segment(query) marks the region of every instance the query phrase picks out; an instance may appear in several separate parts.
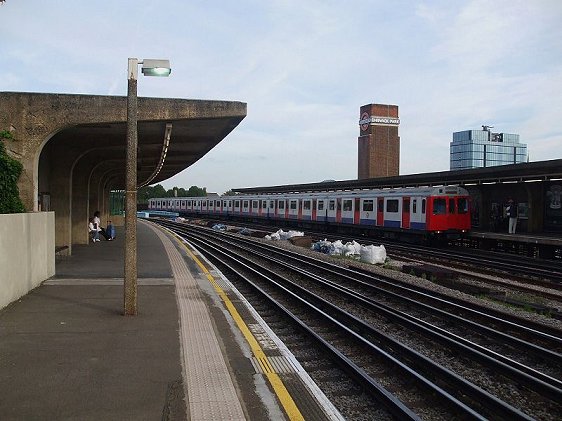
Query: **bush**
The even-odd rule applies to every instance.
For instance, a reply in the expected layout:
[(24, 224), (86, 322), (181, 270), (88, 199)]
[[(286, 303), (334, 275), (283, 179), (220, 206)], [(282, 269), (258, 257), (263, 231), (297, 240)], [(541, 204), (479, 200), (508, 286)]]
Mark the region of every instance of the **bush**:
[(21, 213), (26, 211), (19, 196), (19, 190), (17, 186), (17, 182), (23, 170), (23, 165), (18, 161), (9, 156), (6, 152), (4, 143), (0, 140), (0, 214), (7, 213)]

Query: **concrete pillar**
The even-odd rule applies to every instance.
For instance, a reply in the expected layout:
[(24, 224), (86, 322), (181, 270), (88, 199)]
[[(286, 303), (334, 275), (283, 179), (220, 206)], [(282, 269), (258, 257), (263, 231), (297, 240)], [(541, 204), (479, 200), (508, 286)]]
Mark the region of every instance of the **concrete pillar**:
[(528, 221), (528, 232), (542, 232), (544, 227), (544, 209), (545, 205), (544, 200), (545, 199), (544, 182), (538, 183), (525, 183), (525, 189), (527, 193), (527, 200), (529, 208)]

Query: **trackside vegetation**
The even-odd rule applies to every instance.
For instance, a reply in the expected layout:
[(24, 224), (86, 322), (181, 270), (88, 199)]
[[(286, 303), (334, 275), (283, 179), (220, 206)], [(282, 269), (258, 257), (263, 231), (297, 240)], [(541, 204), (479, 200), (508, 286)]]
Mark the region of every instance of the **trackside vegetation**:
[(0, 214), (13, 213), (24, 213), (25, 209), (19, 195), (19, 191), (17, 182), (23, 170), (23, 165), (18, 161), (7, 154), (4, 142), (4, 140), (13, 140), (13, 135), (8, 131), (4, 130), (0, 132)]

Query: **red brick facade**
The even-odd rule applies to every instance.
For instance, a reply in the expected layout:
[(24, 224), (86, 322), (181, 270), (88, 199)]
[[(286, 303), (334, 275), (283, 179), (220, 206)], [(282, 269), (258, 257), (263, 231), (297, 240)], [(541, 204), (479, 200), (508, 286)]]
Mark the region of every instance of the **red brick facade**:
[(360, 107), (360, 135), (358, 138), (358, 179), (395, 176), (399, 176), (400, 140), (398, 133), (398, 127), (399, 121), (398, 106), (394, 105), (376, 104), (369, 104)]

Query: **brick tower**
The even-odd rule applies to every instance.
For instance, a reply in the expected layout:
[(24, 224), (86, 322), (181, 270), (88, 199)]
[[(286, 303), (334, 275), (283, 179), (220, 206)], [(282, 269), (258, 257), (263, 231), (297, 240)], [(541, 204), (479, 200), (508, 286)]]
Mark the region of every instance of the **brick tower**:
[(397, 176), (399, 175), (400, 141), (398, 134), (399, 117), (397, 105), (373, 104), (369, 104), (360, 107), (360, 134), (358, 138), (358, 179)]

